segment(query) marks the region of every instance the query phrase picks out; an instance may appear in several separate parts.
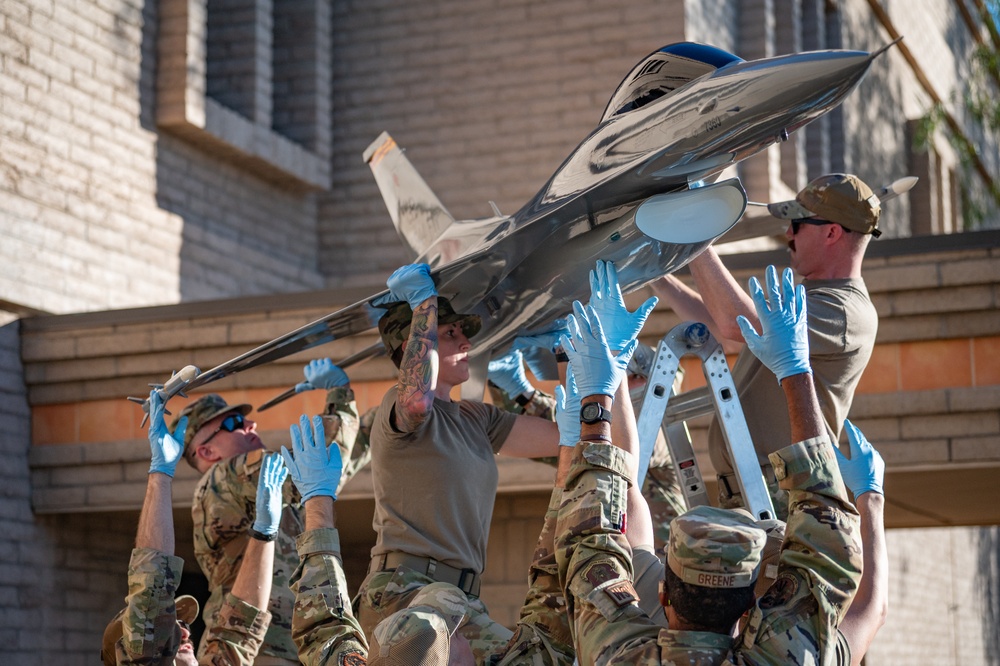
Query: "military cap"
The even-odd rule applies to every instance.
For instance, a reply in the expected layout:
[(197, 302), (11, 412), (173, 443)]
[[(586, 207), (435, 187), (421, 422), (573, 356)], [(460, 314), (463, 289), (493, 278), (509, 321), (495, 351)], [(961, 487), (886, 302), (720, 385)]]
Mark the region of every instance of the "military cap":
[[(379, 320), (378, 327), (381, 338), (387, 352), (397, 367), (401, 361), (403, 344), (409, 338), (413, 311), (407, 302), (398, 302), (391, 305), (385, 315)], [(482, 329), (482, 320), (478, 315), (456, 313), (448, 299), (438, 296), (438, 324), (442, 325), (461, 322), (463, 332), (467, 338), (471, 338)]]
[[(106, 666), (117, 666), (116, 645), (123, 635), (123, 619), (129, 607), (120, 610), (107, 625), (103, 634), (101, 655), (103, 662)], [(200, 609), (197, 599), (189, 595), (182, 595), (175, 598), (176, 619), (190, 626), (198, 616)]]
[(466, 594), (453, 585), (438, 582), (423, 587), (414, 597), (407, 608), (396, 612), (380, 622), (373, 631), (368, 661), (369, 666), (446, 666), (450, 658), (450, 639), (464, 621), (468, 610), (468, 602)]
[(245, 416), (251, 412), (253, 408), (248, 404), (239, 404), (229, 405), (220, 395), (212, 393), (204, 396), (184, 407), (173, 420), (170, 426), (170, 431), (174, 432), (181, 417), (188, 416), (188, 422), (184, 438), (184, 457), (191, 464), (194, 454), (194, 450), (190, 445), (195, 435), (205, 424), (220, 415), (232, 412), (238, 412)]
[(766, 532), (758, 526), (754, 520), (744, 513), (708, 506), (698, 506), (677, 517), (671, 522), (669, 542), (666, 549), (668, 567), (685, 583), (704, 587), (719, 588), (740, 588), (752, 586), (756, 577), (766, 539)]
[(864, 234), (870, 234), (876, 238), (882, 234), (877, 228), (881, 210), (881, 202), (873, 190), (855, 175), (836, 173), (816, 178), (797, 194), (795, 200), (769, 204), (768, 209), (772, 215), (779, 218), (792, 220), (816, 217), (839, 224), (851, 230)]

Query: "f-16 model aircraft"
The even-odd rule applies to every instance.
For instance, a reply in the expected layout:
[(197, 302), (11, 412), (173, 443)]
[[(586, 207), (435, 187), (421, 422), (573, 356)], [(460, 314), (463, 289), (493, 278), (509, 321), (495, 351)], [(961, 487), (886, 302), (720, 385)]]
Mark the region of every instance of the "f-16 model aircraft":
[[(515, 336), (543, 331), (571, 310), (572, 301), (589, 298), (588, 273), (598, 258), (615, 262), (623, 291), (628, 292), (683, 266), (739, 221), (748, 199), (738, 178), (711, 182), (727, 167), (761, 151), (840, 104), (865, 75), (871, 63), (887, 46), (875, 53), (841, 50), (811, 52), (747, 61), (712, 46), (682, 42), (664, 47), (642, 59), (617, 87), (595, 130), (572, 152), (541, 190), (514, 215), (467, 221), (455, 221), (386, 132), (364, 152), (398, 233), (415, 262), (429, 263), (440, 294), (450, 299), (457, 311), (481, 315), (483, 325), (470, 356), (471, 380), (463, 394), (481, 397), (489, 358), (505, 351)], [(385, 290), (200, 374), (185, 385), (188, 390), (307, 349), (374, 328), (385, 310), (374, 305)], [(381, 352), (380, 344), (339, 362), (343, 366)]]

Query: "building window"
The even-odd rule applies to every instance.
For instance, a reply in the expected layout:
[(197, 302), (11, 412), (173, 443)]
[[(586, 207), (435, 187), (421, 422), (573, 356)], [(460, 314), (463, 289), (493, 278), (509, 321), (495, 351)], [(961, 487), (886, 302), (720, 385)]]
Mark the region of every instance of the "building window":
[(157, 124), (161, 129), (198, 142), (206, 150), (233, 161), (267, 179), (293, 187), (328, 190), (330, 183), (330, 0), (161, 0), (158, 48), (157, 101)]

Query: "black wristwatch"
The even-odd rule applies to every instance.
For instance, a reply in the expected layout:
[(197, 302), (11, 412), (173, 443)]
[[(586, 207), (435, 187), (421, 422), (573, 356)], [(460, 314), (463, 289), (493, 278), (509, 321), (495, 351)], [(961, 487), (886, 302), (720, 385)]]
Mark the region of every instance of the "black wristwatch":
[(580, 415), (581, 422), (588, 424), (595, 424), (601, 421), (611, 423), (612, 417), (611, 412), (603, 407), (600, 403), (594, 402), (589, 402), (581, 406)]

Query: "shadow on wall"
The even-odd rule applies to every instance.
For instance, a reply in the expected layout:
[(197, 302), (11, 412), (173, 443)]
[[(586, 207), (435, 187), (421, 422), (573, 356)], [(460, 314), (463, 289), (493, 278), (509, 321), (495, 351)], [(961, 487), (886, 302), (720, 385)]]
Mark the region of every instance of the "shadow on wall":
[(978, 552), (978, 564), (976, 578), (977, 587), (982, 591), (982, 604), (983, 608), (982, 623), (987, 663), (992, 666), (1000, 665), (1000, 527), (992, 526), (979, 529)]
[[(139, 92), (141, 126), (155, 135), (156, 202), (160, 210), (147, 223), (157, 240), (149, 240), (162, 248), (164, 264), (177, 264), (165, 269), (177, 279), (178, 300), (184, 302), (250, 295), (307, 291), (322, 288), (325, 284), (319, 272), (316, 236), (316, 194), (293, 186), (259, 177), (247, 167), (247, 160), (218, 141), (205, 141), (206, 133), (189, 126), (164, 130), (157, 110), (171, 79), (163, 76), (159, 61), (163, 35), (158, 8), (170, 2), (145, 2)], [(253, 129), (269, 128), (243, 123)]]

